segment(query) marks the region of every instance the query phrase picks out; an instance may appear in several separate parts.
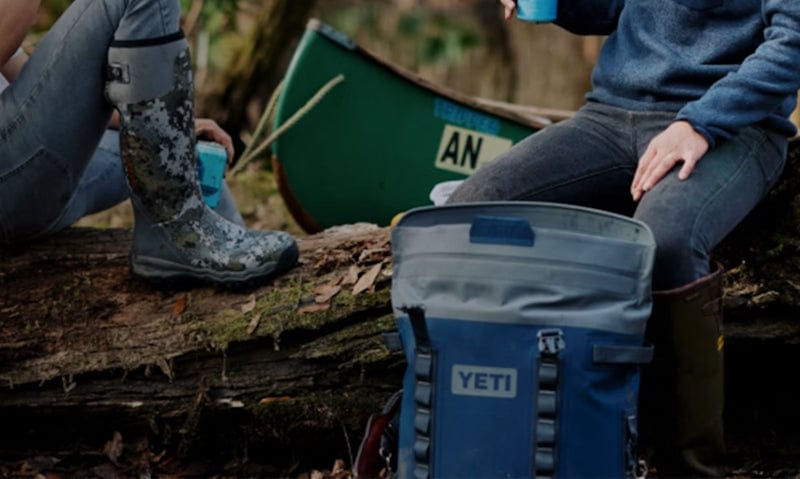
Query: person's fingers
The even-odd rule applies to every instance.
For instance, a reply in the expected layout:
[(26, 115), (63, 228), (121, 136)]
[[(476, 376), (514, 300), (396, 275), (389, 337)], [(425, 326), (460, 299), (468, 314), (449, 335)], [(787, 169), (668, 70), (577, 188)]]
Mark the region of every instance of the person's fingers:
[(690, 176), (694, 169), (697, 163), (697, 160), (688, 161), (690, 160), (685, 160), (683, 165), (680, 170), (678, 176), (680, 180), (686, 180)]
[(195, 127), (197, 136), (205, 138), (220, 144), (225, 148), (228, 156), (228, 162), (232, 162), (235, 152), (231, 136), (220, 127), (214, 120), (201, 118), (196, 120), (196, 124)]
[(651, 144), (639, 160), (636, 171), (634, 175), (634, 178), (631, 184), (631, 194), (633, 198), (637, 202), (643, 192), (642, 187), (642, 181), (655, 158), (657, 151), (653, 145)]
[(643, 179), (640, 188), (643, 193), (651, 190), (675, 165), (678, 161), (676, 157), (668, 156), (670, 157), (659, 158), (655, 161), (646, 173), (646, 175)]
[(516, 0), (500, 0), (504, 8), (504, 17), (506, 20), (510, 19), (513, 15), (516, 9)]
[(676, 121), (652, 139), (639, 161), (631, 186), (631, 191), (634, 201), (638, 201), (645, 192), (651, 190), (671, 170), (679, 163), (683, 163), (678, 173), (678, 178), (685, 181), (692, 173), (696, 165), (709, 149), (709, 142), (702, 135), (697, 132), (691, 124), (685, 121)]

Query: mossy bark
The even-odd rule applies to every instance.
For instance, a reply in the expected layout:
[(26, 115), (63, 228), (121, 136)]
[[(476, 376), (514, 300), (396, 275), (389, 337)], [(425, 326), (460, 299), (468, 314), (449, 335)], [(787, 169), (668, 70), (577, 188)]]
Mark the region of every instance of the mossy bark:
[[(325, 437), (343, 446), (343, 429), (356, 439), (367, 418), (398, 387), (403, 368), (401, 353), (385, 348), (382, 333), (393, 329), (389, 293), (391, 267), (388, 230), (364, 225), (341, 228), (299, 240), (302, 262), (293, 271), (262, 286), (244, 290), (156, 288), (131, 276), (128, 269), (129, 231), (74, 229), (42, 242), (6, 250), (0, 254), (0, 420), (0, 451), (21, 446), (20, 438), (30, 437), (32, 448), (42, 447), (57, 423), (74, 441), (75, 435), (107, 437), (116, 429), (149, 434), (187, 454), (204, 450), (218, 434), (239, 434), (280, 453), (275, 462), (286, 460), (287, 444), (311, 444)], [(383, 271), (367, 289), (354, 293), (353, 279), (380, 264)], [(329, 299), (314, 290), (331, 283), (341, 291)]]

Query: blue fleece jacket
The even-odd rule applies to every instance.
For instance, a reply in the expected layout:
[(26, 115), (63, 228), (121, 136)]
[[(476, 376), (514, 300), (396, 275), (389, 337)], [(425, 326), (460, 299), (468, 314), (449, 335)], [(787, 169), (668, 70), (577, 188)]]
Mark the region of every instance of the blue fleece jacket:
[(686, 120), (713, 145), (719, 141), (734, 136), (743, 127), (757, 124), (788, 136), (794, 135), (797, 131), (788, 118), (795, 106), (800, 80), (800, 0), (560, 0), (557, 24), (575, 33), (608, 35), (592, 77), (593, 88), (587, 99), (633, 110), (676, 111), (676, 120)]

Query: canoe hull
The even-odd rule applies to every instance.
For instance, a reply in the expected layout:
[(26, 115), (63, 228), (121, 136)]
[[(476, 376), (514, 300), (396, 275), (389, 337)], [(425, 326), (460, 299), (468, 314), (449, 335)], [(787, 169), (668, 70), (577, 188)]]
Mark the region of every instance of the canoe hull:
[(329, 81), (341, 74), (345, 80), (334, 87), (278, 139), (273, 150), (280, 191), (298, 223), (309, 232), (340, 224), (368, 222), (386, 226), (395, 214), (411, 208), (430, 204), (429, 193), (436, 183), (463, 179), (523, 138), (546, 125), (547, 121), (512, 118), (499, 115), (469, 98), (430, 84), (368, 54), (341, 34), (312, 19), (291, 63), (278, 103), (273, 129), (279, 128)]

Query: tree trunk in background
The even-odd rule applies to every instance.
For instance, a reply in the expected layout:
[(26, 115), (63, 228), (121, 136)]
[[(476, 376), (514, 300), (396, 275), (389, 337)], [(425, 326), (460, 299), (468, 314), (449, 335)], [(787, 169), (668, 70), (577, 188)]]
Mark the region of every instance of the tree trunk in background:
[(536, 25), (526, 22), (514, 20), (508, 23), (511, 41), (514, 48), (514, 60), (519, 78), (514, 97), (514, 103), (530, 104), (542, 107), (574, 110), (584, 103), (584, 95), (590, 88), (590, 75), (596, 59), (592, 54), (593, 49), (586, 46), (599, 41), (597, 38), (587, 38), (574, 35), (554, 25)]
[[(257, 13), (252, 31), (244, 35), (241, 45), (231, 59), (227, 71), (215, 80), (209, 92), (199, 99), (198, 110), (202, 115), (214, 118), (238, 143), (242, 131), (255, 124), (272, 93), (284, 75), (295, 45), (302, 34), (316, 0), (265, 0)], [(237, 151), (242, 151), (242, 145), (238, 144)]]
[[(517, 64), (514, 57), (515, 49), (508, 29), (496, 2), (490, 1), (480, 1), (475, 3), (473, 10), (483, 27), (486, 38), (486, 48), (481, 56), (471, 59), (476, 71), (480, 71), (483, 75), (475, 75), (481, 80), (476, 90), (470, 93), (474, 96), (485, 97), (508, 102), (514, 102), (519, 79)], [(461, 76), (459, 72), (453, 71), (450, 76), (455, 77)]]

